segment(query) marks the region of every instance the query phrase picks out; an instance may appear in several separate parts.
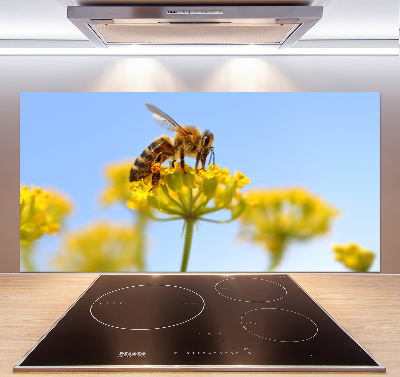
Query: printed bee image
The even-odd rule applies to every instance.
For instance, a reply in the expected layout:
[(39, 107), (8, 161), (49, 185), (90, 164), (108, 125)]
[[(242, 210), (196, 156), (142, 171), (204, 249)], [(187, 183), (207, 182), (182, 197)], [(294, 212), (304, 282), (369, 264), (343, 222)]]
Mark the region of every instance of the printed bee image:
[(180, 159), (180, 164), (186, 175), (184, 161), (185, 156), (195, 158), (196, 160), (195, 167), (198, 172), (198, 164), (201, 162), (203, 171), (205, 169), (206, 159), (210, 153), (210, 164), (212, 156), (215, 165), (215, 157), (213, 144), (214, 140), (214, 135), (209, 130), (205, 130), (202, 134), (198, 128), (193, 126), (180, 126), (168, 115), (153, 105), (147, 104), (145, 105), (152, 113), (153, 119), (162, 127), (169, 131), (176, 132), (172, 141), (169, 136), (162, 135), (154, 140), (136, 159), (131, 168), (129, 178), (130, 182), (138, 181), (152, 174), (152, 186), (150, 191), (158, 185), (160, 178), (160, 165), (168, 159), (172, 159), (173, 164), (176, 160)]

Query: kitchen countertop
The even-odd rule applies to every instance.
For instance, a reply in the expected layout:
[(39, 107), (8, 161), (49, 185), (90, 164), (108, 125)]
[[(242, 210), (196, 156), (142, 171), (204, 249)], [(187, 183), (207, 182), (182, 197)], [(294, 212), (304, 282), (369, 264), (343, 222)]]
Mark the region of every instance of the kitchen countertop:
[[(400, 376), (400, 275), (360, 274), (299, 274), (294, 272), (291, 276), (341, 325), (366, 349), (381, 363), (386, 367), (386, 374), (378, 373), (350, 373), (351, 376), (379, 375)], [(38, 341), (91, 283), (99, 275), (95, 273), (22, 273), (18, 274), (0, 274), (0, 376), (8, 376), (13, 374), (12, 368)], [(176, 375), (176, 372), (114, 372), (111, 376), (141, 375), (145, 374), (158, 375), (165, 377)], [(272, 377), (284, 375), (288, 373), (264, 372), (211, 372), (227, 376), (235, 376), (255, 374), (265, 374)], [(58, 376), (71, 373), (37, 373), (21, 372), (22, 375), (36, 375)], [(74, 373), (73, 376), (104, 375), (108, 373)], [(203, 372), (181, 372), (185, 376), (197, 375)], [(309, 376), (310, 373), (290, 373), (297, 376)], [(326, 373), (311, 373), (313, 376), (326, 375)], [(349, 373), (333, 373), (338, 376), (349, 375)]]

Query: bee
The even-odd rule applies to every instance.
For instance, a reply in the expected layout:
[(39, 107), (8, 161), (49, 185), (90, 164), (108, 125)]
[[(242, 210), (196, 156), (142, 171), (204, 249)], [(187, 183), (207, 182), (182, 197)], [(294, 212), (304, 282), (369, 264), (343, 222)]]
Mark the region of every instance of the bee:
[(199, 128), (192, 126), (181, 126), (168, 115), (158, 108), (150, 104), (146, 104), (147, 109), (152, 112), (153, 119), (162, 127), (169, 131), (176, 132), (172, 141), (169, 136), (162, 135), (154, 140), (136, 159), (131, 168), (129, 178), (130, 182), (138, 181), (152, 174), (152, 186), (150, 191), (157, 187), (160, 179), (160, 167), (162, 163), (168, 159), (172, 159), (173, 164), (180, 158), (180, 164), (185, 174), (186, 174), (184, 162), (185, 155), (196, 159), (195, 167), (197, 172), (199, 163), (201, 163), (204, 171), (207, 157), (210, 153), (210, 157), (209, 164), (212, 156), (215, 165), (215, 157), (213, 144), (214, 140), (214, 135), (209, 130), (205, 130), (201, 135)]

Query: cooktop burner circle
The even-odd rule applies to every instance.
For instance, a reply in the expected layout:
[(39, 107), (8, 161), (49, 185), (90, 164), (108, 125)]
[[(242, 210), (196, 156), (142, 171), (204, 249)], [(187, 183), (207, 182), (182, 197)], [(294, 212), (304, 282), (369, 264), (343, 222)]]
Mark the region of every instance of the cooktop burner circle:
[(104, 294), (96, 299), (92, 304), (90, 308), (90, 313), (93, 318), (102, 325), (117, 329), (128, 330), (157, 330), (170, 328), (184, 324), (192, 320), (200, 315), (204, 309), (205, 302), (202, 296), (194, 291), (180, 286), (172, 285), (134, 285), (113, 290)]
[(282, 285), (273, 281), (256, 277), (236, 277), (223, 280), (214, 285), (217, 293), (226, 298), (237, 301), (250, 303), (251, 302), (274, 302), (283, 299), (287, 294), (286, 288)]
[(241, 318), (241, 323), (244, 329), (256, 336), (270, 341), (279, 342), (300, 342), (307, 341), (315, 337), (318, 333), (318, 327), (314, 321), (305, 315), (294, 311), (280, 308), (256, 308), (244, 313)]

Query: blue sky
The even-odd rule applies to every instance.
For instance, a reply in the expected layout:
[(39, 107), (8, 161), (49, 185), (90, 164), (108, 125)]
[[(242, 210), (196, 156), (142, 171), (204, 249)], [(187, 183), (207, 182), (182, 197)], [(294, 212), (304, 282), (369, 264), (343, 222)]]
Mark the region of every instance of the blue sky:
[[(98, 219), (130, 221), (131, 215), (125, 208), (99, 209), (98, 198), (105, 185), (102, 170), (106, 164), (127, 159), (132, 161), (157, 137), (166, 132), (155, 123), (144, 104), (150, 103), (160, 108), (182, 125), (196, 125), (202, 130), (207, 128), (214, 132), (216, 163), (231, 170), (239, 170), (252, 179), (249, 188), (281, 188), (301, 185), (339, 209), (341, 213), (328, 235), (306, 242), (291, 245), (277, 271), (347, 271), (344, 267), (334, 260), (330, 246), (335, 243), (346, 244), (353, 241), (378, 254), (371, 271), (379, 271), (380, 231), (380, 93), (117, 93), (79, 92), (59, 93), (21, 93), (20, 168), (20, 183), (48, 188), (54, 187), (68, 195), (75, 204), (75, 212), (66, 225), (72, 231)], [(237, 227), (235, 223), (225, 225), (202, 223), (195, 234), (188, 269), (192, 271), (263, 271), (269, 264), (268, 256), (263, 250), (251, 244), (237, 241)], [(182, 227), (180, 222), (152, 223), (149, 230), (150, 246), (147, 268), (152, 271), (178, 271), (184, 242), (180, 238)], [(57, 248), (57, 238), (45, 237), (39, 242), (36, 263), (43, 270), (48, 269), (47, 260)], [(194, 160), (187, 159), (187, 163), (194, 165)]]

